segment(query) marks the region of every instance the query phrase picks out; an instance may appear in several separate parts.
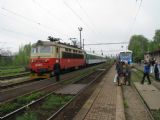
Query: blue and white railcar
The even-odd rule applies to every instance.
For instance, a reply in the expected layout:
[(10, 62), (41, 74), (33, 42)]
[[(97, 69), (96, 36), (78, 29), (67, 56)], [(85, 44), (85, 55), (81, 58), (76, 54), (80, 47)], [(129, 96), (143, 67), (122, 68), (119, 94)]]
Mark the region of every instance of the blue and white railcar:
[(120, 61), (124, 61), (125, 63), (125, 61), (129, 63), (132, 63), (132, 51), (128, 50), (126, 51), (121, 51), (119, 54), (119, 59)]

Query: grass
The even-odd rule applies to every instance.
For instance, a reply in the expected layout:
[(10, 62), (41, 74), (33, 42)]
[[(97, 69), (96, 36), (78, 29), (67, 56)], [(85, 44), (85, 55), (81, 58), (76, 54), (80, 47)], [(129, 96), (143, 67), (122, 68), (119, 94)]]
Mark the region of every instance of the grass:
[(37, 114), (31, 111), (29, 112), (27, 112), (23, 115), (16, 118), (16, 120), (39, 120), (36, 118), (38, 118)]
[(22, 68), (9, 69), (2, 69), (4, 70), (0, 69), (0, 76), (5, 76), (17, 74), (21, 72), (24, 72), (25, 70), (25, 68), (21, 67)]
[(32, 112), (30, 107), (27, 111), (28, 112), (26, 112), (22, 115), (17, 117), (16, 120), (40, 120), (37, 118), (42, 117), (50, 115), (50, 112), (53, 112), (53, 110), (57, 110), (58, 109), (65, 104), (74, 97), (70, 95), (63, 96), (61, 95), (57, 95), (51, 94), (53, 95), (48, 96), (43, 102), (42, 104), (37, 107), (39, 108), (33, 108), (35, 109), (33, 113), (33, 110)]
[(0, 104), (0, 116), (2, 116), (11, 112), (23, 106), (24, 105), (29, 103), (34, 100), (39, 98), (43, 95), (45, 94), (42, 92), (35, 92), (37, 93), (33, 93), (29, 95), (19, 97), (14, 101), (2, 104)]
[(19, 104), (17, 103), (7, 103), (5, 104), (1, 104), (0, 107), (0, 116), (4, 115), (14, 110), (19, 107)]
[(128, 108), (129, 107), (127, 102), (126, 99), (125, 99), (123, 103), (124, 104), (124, 108)]
[(160, 120), (160, 109), (158, 110), (156, 110), (152, 111), (152, 114), (155, 120)]
[(42, 92), (37, 92), (35, 93), (34, 93), (30, 95), (26, 96), (18, 97), (17, 101), (16, 99), (17, 103), (24, 105), (23, 104), (29, 103), (34, 100), (41, 97), (41, 96), (45, 94)]
[(44, 102), (41, 107), (42, 109), (47, 110), (54, 109), (63, 105), (68, 102), (72, 97), (73, 99), (73, 96), (66, 96), (56, 95), (52, 95), (48, 97)]

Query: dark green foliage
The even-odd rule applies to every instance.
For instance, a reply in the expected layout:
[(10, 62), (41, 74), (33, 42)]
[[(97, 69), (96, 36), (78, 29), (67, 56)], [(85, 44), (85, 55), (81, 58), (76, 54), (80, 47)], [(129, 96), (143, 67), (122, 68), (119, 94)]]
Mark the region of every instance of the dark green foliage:
[(152, 111), (153, 116), (155, 120), (160, 120), (160, 109), (158, 110), (156, 110)]
[(128, 48), (130, 50), (133, 52), (133, 60), (136, 61), (142, 60), (145, 52), (148, 51), (148, 39), (141, 35), (133, 35), (130, 40), (130, 42)]
[(14, 64), (15, 65), (26, 65), (24, 66), (28, 65), (29, 61), (31, 48), (31, 44), (26, 44), (28, 45), (22, 46), (19, 48), (19, 52), (15, 55)]
[(15, 101), (2, 104), (0, 104), (0, 116), (4, 115), (13, 111), (19, 108), (19, 107), (23, 107), (22, 106), (29, 103), (34, 100), (39, 98), (43, 95), (45, 94), (42, 92), (36, 92), (38, 93), (33, 93), (33, 94), (20, 97), (17, 98), (16, 103)]
[(48, 110), (49, 109), (53, 109), (61, 106), (68, 102), (73, 96), (66, 96), (56, 95), (53, 95), (49, 96), (43, 104), (42, 107), (42, 109), (47, 109)]
[(35, 93), (34, 93), (28, 96), (24, 96), (20, 97), (17, 99), (17, 103), (21, 104), (21, 105), (29, 103), (34, 100), (39, 98), (45, 93), (39, 92)]
[(26, 113), (22, 116), (16, 118), (16, 120), (39, 120), (37, 118), (37, 114), (33, 112), (28, 112)]
[(144, 59), (144, 54), (148, 52), (152, 52), (158, 50), (160, 50), (160, 30), (156, 30), (155, 33), (154, 38), (153, 36), (153, 40), (150, 40), (150, 41), (142, 35), (133, 35), (130, 40), (130, 42), (128, 48), (128, 49), (133, 51), (133, 60), (136, 62), (141, 60)]
[(0, 116), (4, 115), (14, 110), (18, 107), (19, 107), (19, 104), (17, 103), (8, 103), (4, 104), (1, 104), (0, 107)]
[(0, 59), (0, 66), (27, 66), (29, 62), (31, 48), (31, 44), (27, 44), (23, 46), (21, 46), (20, 45), (19, 50), (14, 56), (13, 53), (10, 51), (5, 51), (2, 53), (1, 51), (0, 56), (1, 54)]
[(155, 42), (159, 44), (160, 42), (160, 30), (156, 30), (155, 32), (154, 41)]

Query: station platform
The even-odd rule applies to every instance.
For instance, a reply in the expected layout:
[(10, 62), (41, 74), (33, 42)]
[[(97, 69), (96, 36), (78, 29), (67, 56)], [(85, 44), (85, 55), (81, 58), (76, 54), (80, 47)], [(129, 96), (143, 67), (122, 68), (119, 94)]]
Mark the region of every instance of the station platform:
[(143, 98), (145, 102), (150, 109), (151, 110), (159, 110), (160, 108), (160, 92), (156, 87), (151, 84), (152, 85), (144, 84), (142, 85), (138, 82), (134, 82), (136, 88), (139, 92), (140, 94)]
[(102, 80), (97, 86), (97, 87), (94, 91), (90, 97), (82, 107), (81, 109), (74, 118), (73, 120), (125, 120), (124, 110), (122, 92), (121, 87), (117, 86), (117, 84), (113, 83), (113, 81), (115, 74), (115, 66), (113, 66), (107, 73)]
[(30, 80), (29, 77), (26, 76), (26, 77), (15, 78), (11, 80), (0, 80), (0, 87), (3, 87), (16, 84), (18, 83), (22, 83)]

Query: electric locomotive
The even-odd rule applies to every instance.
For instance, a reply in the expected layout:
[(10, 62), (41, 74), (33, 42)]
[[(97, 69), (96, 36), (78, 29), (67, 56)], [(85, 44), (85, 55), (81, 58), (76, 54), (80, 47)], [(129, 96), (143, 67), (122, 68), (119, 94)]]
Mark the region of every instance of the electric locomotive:
[(65, 70), (75, 68), (85, 67), (85, 66), (93, 64), (105, 62), (106, 60), (103, 56), (94, 54), (92, 53), (87, 53), (83, 50), (77, 47), (78, 46), (69, 45), (71, 44), (62, 43), (56, 40), (44, 41), (39, 40), (37, 43), (33, 44), (31, 50), (30, 67), (30, 68), (32, 75), (31, 79), (40, 78), (47, 78), (49, 79), (53, 72), (53, 67), (56, 62), (56, 60), (59, 60), (61, 70)]
[(132, 51), (128, 50), (126, 51), (121, 51), (119, 54), (119, 59), (120, 61), (124, 61), (125, 63), (125, 61), (129, 63), (130, 65), (132, 62)]
[(58, 41), (43, 41), (39, 40), (38, 42), (32, 45), (31, 51), (30, 68), (30, 69), (32, 73), (32, 78), (49, 78), (51, 73), (52, 73), (54, 64), (55, 64), (56, 60), (59, 60), (61, 70), (65, 70), (65, 69), (83, 67), (85, 64), (85, 51), (75, 46), (70, 45), (68, 44), (62, 43)]

